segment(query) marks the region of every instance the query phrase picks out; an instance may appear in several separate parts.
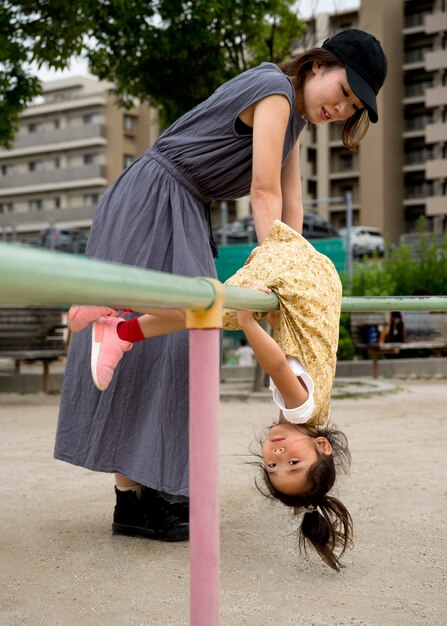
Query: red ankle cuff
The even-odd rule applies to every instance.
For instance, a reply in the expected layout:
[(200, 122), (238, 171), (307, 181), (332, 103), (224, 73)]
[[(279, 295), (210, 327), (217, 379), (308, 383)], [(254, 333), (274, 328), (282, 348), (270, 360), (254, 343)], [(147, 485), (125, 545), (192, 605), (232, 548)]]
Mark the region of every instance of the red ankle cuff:
[(134, 343), (136, 342), (143, 341), (145, 338), (143, 334), (137, 317), (130, 320), (122, 322), (117, 325), (117, 331), (118, 337), (122, 340)]

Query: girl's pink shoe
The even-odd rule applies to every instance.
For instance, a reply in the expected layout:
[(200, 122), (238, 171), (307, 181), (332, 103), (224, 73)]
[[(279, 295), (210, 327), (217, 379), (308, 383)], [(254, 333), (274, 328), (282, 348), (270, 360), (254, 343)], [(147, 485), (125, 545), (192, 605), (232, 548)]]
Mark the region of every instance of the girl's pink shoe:
[(113, 318), (109, 316), (96, 320), (92, 326), (91, 372), (95, 386), (102, 392), (107, 389), (112, 379), (114, 371), (126, 351), (130, 350), (134, 345), (130, 342), (120, 339), (117, 333), (117, 325), (124, 321), (122, 318)]
[(112, 308), (104, 306), (84, 305), (72, 305), (68, 313), (69, 327), (73, 333), (79, 332), (93, 322), (101, 317), (114, 317), (118, 315), (118, 311)]

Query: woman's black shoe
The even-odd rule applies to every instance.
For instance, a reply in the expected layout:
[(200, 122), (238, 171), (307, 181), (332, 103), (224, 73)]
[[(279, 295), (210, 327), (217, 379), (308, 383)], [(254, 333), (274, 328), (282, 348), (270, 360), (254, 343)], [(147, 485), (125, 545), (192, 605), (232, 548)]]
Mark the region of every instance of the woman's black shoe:
[(171, 504), (165, 500), (154, 491), (148, 488), (143, 488), (140, 500), (135, 491), (120, 491), (115, 487), (117, 500), (114, 512), (112, 528), (113, 534), (121, 534), (131, 536), (140, 536), (151, 539), (163, 541), (181, 541), (189, 539), (189, 525), (184, 510), (180, 511), (178, 504)]

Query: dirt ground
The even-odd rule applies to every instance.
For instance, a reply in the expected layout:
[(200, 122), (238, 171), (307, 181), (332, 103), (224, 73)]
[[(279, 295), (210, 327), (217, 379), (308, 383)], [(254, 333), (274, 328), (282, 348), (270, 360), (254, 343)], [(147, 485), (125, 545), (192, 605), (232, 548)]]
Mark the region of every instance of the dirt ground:
[[(221, 404), (221, 608), (222, 626), (443, 626), (447, 624), (446, 454), (447, 432), (447, 381), (437, 380), (395, 381), (395, 392), (365, 397), (333, 399), (333, 419), (348, 436), (353, 458), (351, 473), (339, 481), (337, 494), (350, 510), (355, 524), (355, 548), (345, 555), (343, 570), (337, 574), (315, 558), (307, 561), (298, 555), (293, 520), (288, 512), (262, 498), (253, 486), (254, 469), (246, 464), (248, 445), (274, 417), (270, 400), (224, 400)], [(113, 537), (110, 528), (114, 498), (112, 477), (53, 461), (52, 451), (58, 406), (58, 396), (0, 394), (1, 537), (0, 542), (1, 576), (0, 624), (36, 626), (187, 626), (189, 622), (188, 544), (168, 544), (133, 538)]]

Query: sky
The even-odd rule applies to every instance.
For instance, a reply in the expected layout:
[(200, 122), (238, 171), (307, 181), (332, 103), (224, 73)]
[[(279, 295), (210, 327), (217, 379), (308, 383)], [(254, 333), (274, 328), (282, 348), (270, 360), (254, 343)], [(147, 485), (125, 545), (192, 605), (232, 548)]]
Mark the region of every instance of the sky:
[[(360, 5), (360, 0), (298, 0), (297, 3), (301, 17), (307, 18), (314, 14), (318, 13), (329, 12), (333, 13), (359, 7)], [(36, 71), (37, 76), (44, 81), (56, 79), (67, 76), (76, 75), (84, 75), (88, 74), (88, 67), (85, 61), (79, 58), (73, 58), (69, 68), (63, 71), (55, 71), (44, 68)]]

